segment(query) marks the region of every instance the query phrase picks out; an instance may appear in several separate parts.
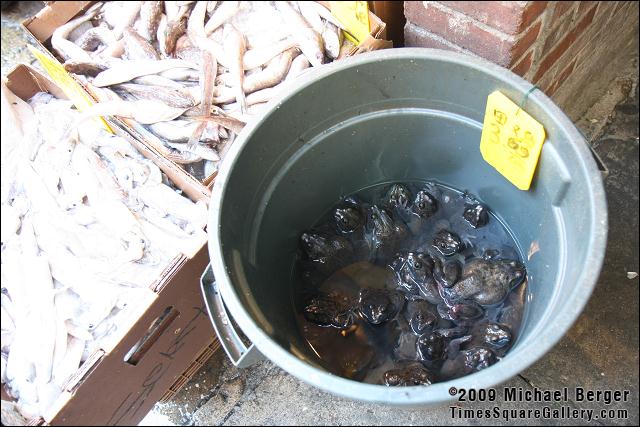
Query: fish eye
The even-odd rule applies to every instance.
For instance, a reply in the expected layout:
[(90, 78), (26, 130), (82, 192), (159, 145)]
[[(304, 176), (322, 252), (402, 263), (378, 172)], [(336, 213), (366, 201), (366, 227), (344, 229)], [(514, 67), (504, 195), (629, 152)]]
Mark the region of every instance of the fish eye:
[(422, 267), (422, 263), (418, 261), (417, 260), (414, 264), (414, 266), (416, 269), (420, 269)]
[(425, 208), (425, 204), (424, 202), (420, 202), (419, 201), (418, 206), (420, 209), (424, 209)]

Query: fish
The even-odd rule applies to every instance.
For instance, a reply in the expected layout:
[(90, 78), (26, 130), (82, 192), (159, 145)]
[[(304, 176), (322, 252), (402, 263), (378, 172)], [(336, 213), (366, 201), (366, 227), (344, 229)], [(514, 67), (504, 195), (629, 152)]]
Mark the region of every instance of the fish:
[[(171, 142), (167, 142), (167, 145), (172, 148), (183, 154), (186, 153), (192, 154), (198, 158), (198, 161), (204, 159), (212, 161), (216, 161), (220, 160), (219, 154), (216, 151), (216, 150), (210, 147), (206, 144), (191, 144), (193, 145), (175, 143)], [(184, 162), (187, 163), (192, 163), (190, 162)]]
[(172, 55), (176, 47), (177, 40), (186, 32), (187, 24), (187, 18), (185, 14), (186, 11), (182, 14), (179, 13), (177, 17), (173, 20), (168, 20), (164, 35), (164, 51), (168, 55)]
[(274, 3), (282, 14), (287, 24), (291, 26), (291, 32), (293, 37), (296, 41), (299, 48), (313, 66), (320, 66), (324, 61), (324, 48), (322, 38), (307, 22), (288, 2), (283, 1)]
[(198, 66), (189, 62), (177, 59), (163, 59), (161, 60), (145, 60), (129, 61), (118, 64), (102, 72), (95, 77), (91, 84), (97, 87), (104, 87), (126, 82), (138, 77), (151, 74), (157, 74), (175, 68), (188, 68), (197, 70)]
[[(262, 89), (275, 86), (283, 80), (287, 73), (291, 65), (294, 56), (298, 56), (295, 49), (289, 49), (270, 61), (266, 68), (253, 74), (247, 76), (244, 80), (243, 89), (246, 95)], [(234, 98), (233, 93), (227, 88), (219, 85), (216, 89), (214, 102), (219, 103), (230, 103)], [(226, 85), (232, 83), (231, 76), (227, 74), (219, 76), (219, 84)]]
[(124, 52), (125, 40), (121, 37), (120, 39), (106, 47), (105, 49), (100, 52), (98, 56), (102, 58), (120, 58), (123, 56)]
[(162, 77), (168, 78), (175, 81), (188, 82), (197, 82), (199, 79), (199, 72), (196, 68), (176, 67), (160, 72), (158, 75)]
[[(202, 65), (200, 77), (201, 103), (201, 111), (203, 118), (210, 115), (214, 92), (215, 87), (214, 84), (217, 68), (217, 64), (212, 54), (207, 50), (202, 50)], [(216, 139), (218, 135), (217, 124), (209, 122), (205, 122), (196, 126), (188, 141), (188, 148), (191, 149), (202, 137), (203, 132), (209, 128)]]
[(54, 50), (65, 60), (69, 60), (90, 62), (92, 59), (88, 52), (67, 39), (71, 31), (80, 25), (94, 18), (100, 11), (102, 5), (101, 3), (97, 3), (82, 15), (73, 19), (57, 28), (53, 33), (51, 37), (51, 44)]
[(234, 78), (233, 85), (235, 92), (235, 99), (239, 103), (242, 113), (246, 112), (246, 108), (245, 91), (243, 90), (244, 74), (244, 70), (243, 59), (246, 48), (244, 37), (233, 25), (229, 24), (224, 27), (224, 47), (225, 53), (230, 63), (230, 73)]
[(296, 77), (302, 73), (306, 69), (310, 68), (310, 63), (304, 55), (300, 55), (293, 59), (288, 72), (284, 80), (290, 80)]
[(214, 11), (210, 18), (206, 23), (204, 29), (207, 37), (212, 34), (215, 30), (221, 26), (237, 13), (239, 11), (240, 3), (239, 1), (225, 1), (220, 4)]
[(309, 3), (309, 5), (314, 8), (320, 17), (326, 21), (331, 23), (339, 28), (344, 31), (346, 31), (346, 27), (332, 14), (330, 10), (319, 2), (314, 1)]
[(163, 1), (144, 1), (140, 10), (140, 21), (139, 34), (149, 42), (152, 43), (157, 39), (158, 29), (163, 13)]
[(124, 48), (124, 52), (127, 58), (133, 60), (159, 60), (160, 56), (153, 46), (143, 37), (139, 35), (136, 31), (130, 28), (126, 28), (123, 30)]
[(84, 32), (75, 42), (80, 48), (86, 51), (93, 51), (101, 45), (105, 46), (105, 47), (117, 41), (112, 32), (105, 23), (101, 23), (101, 24)]
[(63, 65), (65, 70), (70, 73), (85, 75), (93, 77), (108, 69), (107, 65), (98, 62), (90, 61), (89, 62), (83, 61), (75, 61), (67, 60)]
[(265, 69), (257, 73), (251, 75), (246, 78), (244, 87), (243, 87), (246, 93), (251, 93), (258, 90), (274, 86), (283, 80), (287, 73), (294, 57), (298, 53), (293, 49), (289, 49), (270, 61)]
[(160, 86), (153, 86), (128, 83), (118, 85), (113, 87), (117, 90), (122, 90), (133, 95), (139, 99), (145, 99), (155, 101), (160, 101), (171, 107), (178, 108), (189, 108), (196, 105), (195, 101), (188, 92), (183, 89), (176, 89)]
[(169, 187), (163, 184), (151, 185), (142, 187), (138, 193), (138, 197), (148, 206), (165, 215), (169, 215), (182, 220), (192, 222), (196, 228), (203, 228), (207, 220), (207, 210), (203, 208), (203, 204), (197, 204), (185, 198)]
[(120, 3), (120, 11), (115, 12), (112, 19), (113, 33), (116, 39), (120, 39), (122, 37), (123, 33), (126, 28), (132, 27), (141, 10), (144, 1), (129, 1), (125, 2), (107, 2), (110, 3)]
[(190, 136), (194, 133), (195, 129), (198, 125), (198, 122), (193, 121), (176, 119), (171, 121), (159, 122), (149, 125), (149, 130), (159, 137), (168, 141), (176, 143), (184, 143), (188, 142)]
[(162, 14), (159, 22), (157, 30), (155, 39), (157, 40), (158, 49), (163, 58), (168, 56), (166, 49), (166, 34), (168, 19), (166, 14)]
[[(264, 103), (269, 101), (279, 93), (281, 89), (278, 84), (275, 86), (266, 88), (253, 92), (246, 97), (247, 106)], [(226, 110), (231, 111), (240, 109), (238, 103), (232, 103), (224, 106)]]
[(223, 113), (223, 115), (219, 113), (209, 116), (191, 116), (188, 118), (198, 121), (203, 121), (213, 123), (215, 123), (236, 133), (240, 133), (244, 127), (244, 123), (228, 115)]
[(322, 33), (324, 26), (322, 19), (319, 14), (315, 7), (310, 2), (304, 1), (297, 1), (297, 5), (301, 14), (310, 26), (318, 33)]
[(176, 58), (185, 60), (196, 64), (201, 68), (203, 65), (203, 59), (202, 54), (203, 50), (196, 46), (189, 45), (175, 49), (175, 54)]
[(81, 122), (91, 117), (100, 116), (110, 116), (110, 115), (132, 119), (142, 124), (149, 124), (164, 121), (172, 120), (182, 115), (187, 108), (181, 108), (169, 106), (163, 102), (146, 99), (141, 99), (134, 101), (110, 101), (98, 103), (84, 110), (81, 116), (71, 128), (75, 127)]
[(188, 19), (187, 30), (187, 34), (194, 44), (197, 44), (197, 40), (200, 38), (206, 38), (205, 27), (204, 21), (207, 11), (208, 1), (198, 1), (194, 7)]
[(131, 82), (135, 84), (141, 85), (154, 86), (159, 86), (179, 90), (183, 90), (185, 86), (171, 79), (155, 74), (151, 74), (134, 78)]
[(262, 66), (281, 53), (296, 46), (296, 41), (290, 37), (266, 46), (249, 50), (245, 52), (243, 59), (243, 65), (245, 70), (252, 70)]
[(177, 17), (180, 10), (180, 7), (175, 0), (172, 1), (170, 0), (166, 1), (164, 1), (165, 13), (169, 21), (173, 21)]
[(327, 20), (321, 33), (324, 44), (325, 51), (328, 57), (332, 59), (338, 58), (342, 44), (343, 39), (342, 36), (342, 31), (336, 26)]

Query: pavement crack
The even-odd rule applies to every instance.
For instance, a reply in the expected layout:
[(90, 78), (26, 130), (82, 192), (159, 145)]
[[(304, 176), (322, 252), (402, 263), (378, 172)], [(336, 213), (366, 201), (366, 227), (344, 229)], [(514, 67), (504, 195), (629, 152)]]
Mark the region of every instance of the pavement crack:
[(531, 380), (530, 380), (526, 377), (521, 374), (518, 374), (518, 378), (519, 377), (524, 381), (530, 386), (535, 388), (536, 387)]

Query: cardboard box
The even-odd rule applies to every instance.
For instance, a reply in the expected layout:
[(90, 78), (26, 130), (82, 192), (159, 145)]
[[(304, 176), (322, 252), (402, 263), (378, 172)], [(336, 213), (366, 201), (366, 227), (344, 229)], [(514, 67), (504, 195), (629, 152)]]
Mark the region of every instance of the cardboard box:
[[(95, 352), (66, 384), (63, 393), (42, 419), (30, 420), (30, 424), (35, 425), (46, 423), (54, 425), (137, 425), (157, 401), (169, 398), (183, 385), (219, 346), (205, 308), (200, 289), (199, 278), (209, 262), (206, 241), (202, 245), (194, 254), (177, 256), (148, 289), (148, 295), (140, 305), (130, 326), (122, 328), (123, 333), (109, 340), (109, 344)], [(27, 65), (18, 65), (7, 75), (7, 88), (26, 101), (38, 91), (49, 92), (58, 97), (64, 98), (61, 89), (47, 77)], [(199, 194), (199, 189), (188, 189), (189, 182), (173, 182), (187, 194)], [(141, 153), (156, 163), (162, 160), (153, 152), (142, 147)], [(128, 135), (123, 136), (138, 148), (140, 144)]]
[[(50, 39), (55, 29), (87, 10), (96, 1), (51, 1), (38, 14), (25, 20), (22, 24), (25, 30), (32, 36), (39, 47), (53, 57), (58, 59), (51, 48)], [(106, 118), (110, 125), (111, 124), (126, 131), (148, 148), (164, 158), (165, 162), (172, 165), (175, 175), (170, 177), (175, 181), (193, 181), (201, 184), (198, 188), (204, 195), (210, 195), (210, 190), (216, 175), (215, 173), (199, 182), (175, 163), (165, 158), (169, 151), (162, 143), (159, 138), (147, 131), (140, 125), (132, 120), (112, 118)], [(359, 46), (355, 46), (346, 52), (345, 56), (352, 56), (364, 52), (393, 47), (393, 42), (385, 40), (386, 32), (386, 24), (373, 13), (369, 11), (369, 17), (371, 33), (369, 37), (361, 42)], [(97, 100), (96, 94), (87, 86), (78, 81), (93, 98)], [(318, 1), (324, 5), (329, 8), (329, 3), (325, 1)]]

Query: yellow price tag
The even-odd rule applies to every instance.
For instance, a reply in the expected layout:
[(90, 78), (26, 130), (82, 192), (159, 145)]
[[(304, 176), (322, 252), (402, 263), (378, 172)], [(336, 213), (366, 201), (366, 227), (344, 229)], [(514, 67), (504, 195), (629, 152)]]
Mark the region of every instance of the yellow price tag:
[(367, 1), (330, 1), (331, 13), (346, 27), (345, 37), (358, 46), (361, 41), (365, 40), (370, 33), (369, 12)]
[[(59, 85), (62, 90), (65, 94), (73, 103), (79, 111), (83, 111), (92, 106), (94, 102), (86, 93), (82, 87), (73, 79), (60, 63), (28, 44), (29, 51), (33, 54), (55, 83)], [(97, 118), (100, 122), (109, 132), (114, 133), (103, 118)]]
[(529, 190), (545, 137), (544, 127), (499, 91), (495, 91), (488, 96), (483, 128), (480, 145), (480, 150), (484, 159), (518, 188), (522, 190)]

